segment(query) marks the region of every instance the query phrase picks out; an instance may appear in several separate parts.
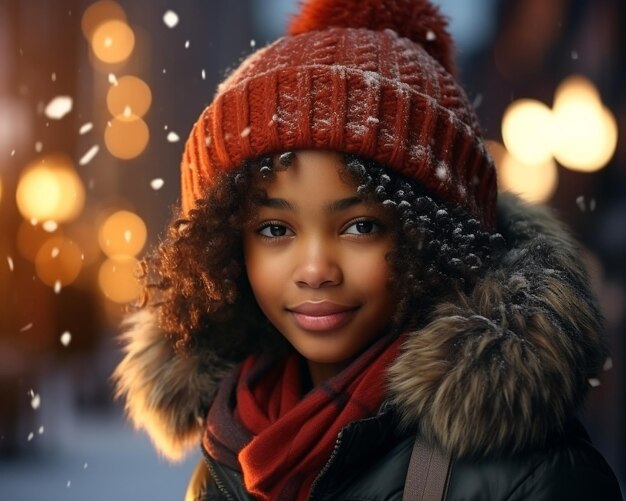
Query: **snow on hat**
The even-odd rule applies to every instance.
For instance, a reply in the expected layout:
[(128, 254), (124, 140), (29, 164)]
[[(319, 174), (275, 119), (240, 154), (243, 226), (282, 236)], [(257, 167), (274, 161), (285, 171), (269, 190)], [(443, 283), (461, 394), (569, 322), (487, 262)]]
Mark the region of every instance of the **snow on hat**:
[(299, 149), (326, 149), (353, 154), (376, 161), (418, 182), (440, 199), (463, 206), (482, 221), (484, 227), (493, 228), (497, 193), (495, 167), (485, 148), (475, 114), (463, 90), (454, 78), (452, 41), (446, 30), (446, 21), (429, 0), (307, 0), (291, 23), (288, 35), (250, 55), (218, 88), (216, 96), (194, 125), (186, 144), (181, 165), (182, 204), (185, 213), (192, 209), (216, 175), (239, 167), (247, 160), (270, 154)]

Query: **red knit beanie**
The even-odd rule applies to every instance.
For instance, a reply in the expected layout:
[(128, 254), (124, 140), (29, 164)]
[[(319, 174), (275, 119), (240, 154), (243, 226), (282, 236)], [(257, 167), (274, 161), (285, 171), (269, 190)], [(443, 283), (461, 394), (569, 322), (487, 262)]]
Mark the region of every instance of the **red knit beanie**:
[(186, 144), (181, 167), (182, 203), (185, 214), (193, 208), (205, 189), (220, 172), (235, 169), (247, 160), (270, 154), (299, 149), (326, 149), (353, 154), (376, 161), (418, 182), (440, 199), (461, 205), (481, 220), (486, 228), (493, 228), (497, 193), (495, 167), (485, 148), (475, 114), (463, 90), (454, 78), (452, 41), (446, 30), (446, 21), (428, 0), (308, 0), (302, 5), (300, 14), (292, 20), (288, 35), (249, 56), (219, 87), (216, 96), (194, 125)]

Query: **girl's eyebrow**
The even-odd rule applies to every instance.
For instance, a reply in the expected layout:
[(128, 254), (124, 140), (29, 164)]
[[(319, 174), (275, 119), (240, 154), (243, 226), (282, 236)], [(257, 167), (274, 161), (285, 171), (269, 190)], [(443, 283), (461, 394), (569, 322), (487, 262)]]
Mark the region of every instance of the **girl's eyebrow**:
[[(364, 203), (362, 199), (358, 197), (349, 197), (346, 198), (335, 200), (331, 202), (325, 207), (325, 211), (331, 214), (343, 211), (356, 205)], [(293, 212), (298, 212), (297, 208), (288, 201), (281, 198), (266, 198), (260, 201), (261, 206), (275, 209), (286, 210)]]

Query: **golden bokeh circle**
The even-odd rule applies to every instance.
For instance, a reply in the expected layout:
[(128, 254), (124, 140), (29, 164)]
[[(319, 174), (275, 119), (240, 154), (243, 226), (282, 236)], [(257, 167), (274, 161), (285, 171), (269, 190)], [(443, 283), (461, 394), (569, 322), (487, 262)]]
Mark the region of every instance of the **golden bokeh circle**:
[(107, 298), (116, 303), (124, 304), (132, 301), (138, 298), (141, 293), (141, 287), (136, 277), (139, 270), (139, 263), (136, 258), (129, 256), (117, 256), (108, 259), (102, 263), (99, 270), (98, 281), (101, 290)]
[(132, 53), (135, 43), (135, 36), (133, 30), (126, 22), (118, 20), (110, 20), (102, 23), (95, 29), (91, 41), (92, 49), (97, 58), (106, 63), (111, 64), (119, 63), (126, 60)]
[(63, 237), (52, 237), (43, 243), (36, 255), (35, 260), (35, 266), (37, 275), (42, 282), (52, 287), (60, 283), (60, 285), (65, 286), (72, 283), (78, 276), (82, 267), (82, 252), (79, 246), (71, 240)]
[(147, 236), (147, 229), (143, 220), (133, 212), (122, 210), (114, 213), (107, 218), (101, 227), (98, 234), (98, 239), (100, 247), (105, 254), (110, 257), (114, 257), (119, 255), (136, 256), (143, 248), (146, 242)]
[(99, 25), (107, 21), (115, 20), (126, 21), (126, 14), (122, 7), (117, 2), (109, 0), (103, 0), (92, 3), (85, 11), (81, 19), (81, 27), (83, 34), (87, 40), (91, 41), (93, 34)]
[(152, 100), (152, 95), (151, 90), (147, 83), (135, 76), (128, 75), (122, 77), (117, 80), (117, 84), (110, 87), (107, 96), (107, 106), (110, 113), (114, 116), (121, 116), (134, 115), (141, 118), (149, 110)]
[(75, 219), (81, 212), (84, 206), (85, 198), (85, 192), (83, 184), (70, 158), (63, 154), (50, 154), (28, 165), (21, 174), (16, 191), (16, 200), (19, 211), (27, 219), (34, 219), (39, 221), (53, 220), (59, 223)]
[(134, 158), (140, 155), (146, 149), (149, 139), (149, 130), (147, 124), (140, 118), (134, 115), (127, 117), (121, 115), (111, 120), (105, 131), (105, 144), (109, 152), (117, 158), (126, 160)]

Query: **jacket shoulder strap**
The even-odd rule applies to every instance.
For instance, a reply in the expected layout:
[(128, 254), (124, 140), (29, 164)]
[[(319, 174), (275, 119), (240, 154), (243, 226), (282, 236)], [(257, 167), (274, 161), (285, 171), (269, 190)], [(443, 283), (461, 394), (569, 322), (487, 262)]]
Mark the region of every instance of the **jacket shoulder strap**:
[(418, 435), (413, 448), (410, 460), (406, 478), (403, 496), (403, 501), (440, 501), (444, 499), (450, 465), (451, 461), (449, 456), (445, 454), (440, 450), (431, 446)]

